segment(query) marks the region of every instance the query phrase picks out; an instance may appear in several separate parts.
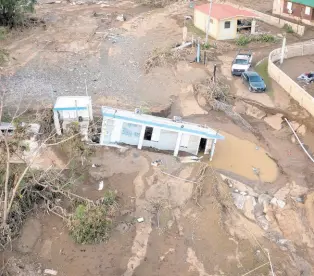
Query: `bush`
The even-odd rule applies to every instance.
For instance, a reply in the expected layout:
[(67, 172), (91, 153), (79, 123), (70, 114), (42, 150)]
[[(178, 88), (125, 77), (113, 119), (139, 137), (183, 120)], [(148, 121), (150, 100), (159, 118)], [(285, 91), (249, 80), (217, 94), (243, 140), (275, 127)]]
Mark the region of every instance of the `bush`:
[(292, 26), (286, 23), (286, 25), (285, 23), (283, 29), (288, 33), (294, 33)]
[(36, 0), (0, 0), (0, 25), (5, 26), (10, 26), (12, 27), (18, 25), (23, 24), (25, 18), (24, 17), (26, 13), (33, 12), (34, 10), (34, 6), (36, 2)]
[(236, 40), (236, 45), (240, 46), (244, 46), (250, 43), (251, 41), (251, 40), (250, 36), (240, 35)]
[(92, 244), (101, 242), (105, 241), (109, 238), (112, 224), (111, 218), (115, 212), (114, 211), (116, 203), (116, 196), (114, 192), (109, 191), (105, 193), (104, 199), (100, 200), (98, 205), (81, 204), (77, 206), (75, 212), (69, 220), (69, 224), (70, 234), (76, 243), (83, 244)]
[(276, 37), (270, 34), (261, 34), (259, 35), (240, 35), (236, 40), (236, 45), (240, 46), (244, 46), (250, 43), (256, 41), (254, 42), (259, 42), (272, 43), (276, 41)]

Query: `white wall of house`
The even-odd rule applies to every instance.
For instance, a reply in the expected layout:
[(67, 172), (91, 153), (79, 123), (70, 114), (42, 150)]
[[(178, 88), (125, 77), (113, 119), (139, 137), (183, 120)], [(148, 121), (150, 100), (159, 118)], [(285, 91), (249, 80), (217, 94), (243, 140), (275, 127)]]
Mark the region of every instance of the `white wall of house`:
[(237, 35), (237, 19), (229, 19), (227, 20), (223, 20), (219, 21), (218, 28), (218, 34), (216, 39), (218, 40), (222, 40), (235, 39)]
[[(205, 14), (196, 9), (194, 9), (194, 26), (206, 33), (207, 26), (208, 22), (208, 15)], [(218, 22), (215, 18), (211, 18), (210, 28), (209, 31), (209, 35), (214, 38), (217, 39), (217, 32)]]
[[(142, 125), (129, 123), (118, 120), (108, 119), (104, 118), (102, 126), (102, 131), (100, 140), (100, 144), (105, 145), (105, 144), (114, 143), (128, 144), (129, 145), (138, 146), (142, 129)], [(179, 133), (174, 131), (167, 130), (154, 127), (152, 135), (151, 140), (144, 140), (142, 146), (155, 148), (161, 150), (165, 150), (174, 151), (175, 149)], [(179, 149), (180, 152), (186, 152), (197, 156), (201, 137), (184, 133), (183, 132), (181, 139)], [(211, 139), (209, 139), (207, 144), (211, 145)]]

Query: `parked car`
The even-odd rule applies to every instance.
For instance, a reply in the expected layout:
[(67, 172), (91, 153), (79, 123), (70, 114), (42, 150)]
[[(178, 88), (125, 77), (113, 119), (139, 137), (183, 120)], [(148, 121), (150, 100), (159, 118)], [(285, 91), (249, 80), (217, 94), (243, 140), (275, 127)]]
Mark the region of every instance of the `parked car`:
[(232, 63), (231, 71), (232, 75), (242, 76), (241, 75), (242, 73), (246, 71), (251, 67), (252, 59), (252, 53), (250, 52), (243, 52), (239, 51)]
[(266, 85), (263, 79), (257, 72), (251, 71), (246, 71), (248, 72), (243, 72), (241, 78), (242, 76), (242, 82), (246, 85), (248, 86), (250, 92), (265, 92), (266, 90)]

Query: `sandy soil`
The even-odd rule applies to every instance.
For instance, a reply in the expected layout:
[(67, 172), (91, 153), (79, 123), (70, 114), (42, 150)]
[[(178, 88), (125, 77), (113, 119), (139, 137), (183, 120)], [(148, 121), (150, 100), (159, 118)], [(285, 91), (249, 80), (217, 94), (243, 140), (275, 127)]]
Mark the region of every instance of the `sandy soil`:
[[(304, 73), (310, 72), (314, 72), (314, 56), (305, 56), (301, 57), (296, 57), (288, 59), (287, 58), (281, 66), (281, 69), (289, 76), (294, 80), (297, 81), (297, 77)], [(314, 83), (308, 84), (305, 83), (300, 81), (299, 84), (314, 97)]]

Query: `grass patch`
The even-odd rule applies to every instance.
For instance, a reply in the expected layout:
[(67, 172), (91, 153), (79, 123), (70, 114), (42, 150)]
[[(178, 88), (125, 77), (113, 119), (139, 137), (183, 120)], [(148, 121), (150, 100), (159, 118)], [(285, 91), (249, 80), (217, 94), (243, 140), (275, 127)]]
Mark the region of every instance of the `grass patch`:
[(188, 20), (190, 21), (187, 21), (185, 26), (187, 27), (188, 32), (195, 34), (196, 36), (201, 38), (205, 38), (206, 34), (206, 33), (194, 26), (194, 24), (192, 20)]
[(263, 78), (265, 83), (267, 87), (267, 93), (271, 96), (273, 96), (273, 94), (271, 78), (268, 73), (268, 60), (267, 58), (265, 59), (255, 67), (256, 72)]
[(252, 42), (269, 43), (273, 43), (277, 41), (276, 37), (270, 34), (262, 34), (260, 35), (241, 35), (236, 39), (235, 43), (239, 46), (245, 46), (250, 43)]

